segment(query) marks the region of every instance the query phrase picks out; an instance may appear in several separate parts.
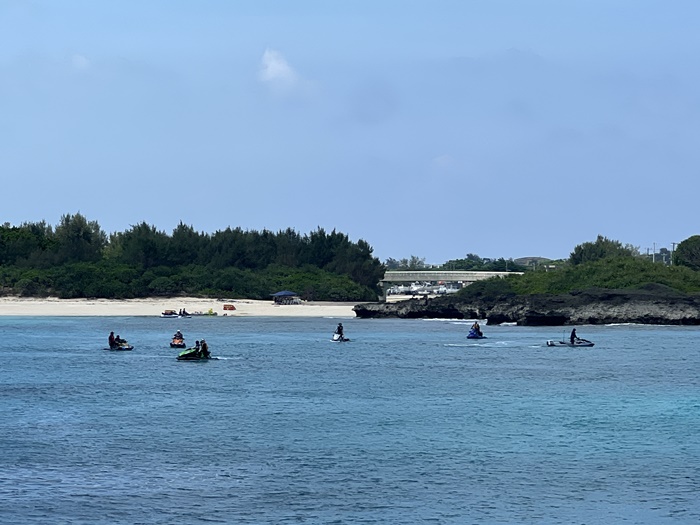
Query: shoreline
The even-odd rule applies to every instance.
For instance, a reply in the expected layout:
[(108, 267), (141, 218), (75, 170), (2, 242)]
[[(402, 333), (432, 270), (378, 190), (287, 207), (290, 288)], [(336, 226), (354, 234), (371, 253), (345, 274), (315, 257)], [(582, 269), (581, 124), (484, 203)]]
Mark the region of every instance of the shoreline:
[[(0, 316), (45, 316), (68, 317), (113, 316), (133, 316), (158, 317), (166, 310), (175, 310), (186, 309), (189, 314), (197, 312), (208, 313), (210, 310), (218, 315), (204, 317), (346, 317), (356, 318), (353, 306), (360, 303), (350, 302), (332, 302), (312, 301), (291, 305), (276, 305), (270, 300), (236, 299), (207, 299), (188, 297), (156, 299), (61, 299), (53, 297), (44, 298), (0, 297)], [(223, 310), (224, 304), (234, 305), (235, 310)]]

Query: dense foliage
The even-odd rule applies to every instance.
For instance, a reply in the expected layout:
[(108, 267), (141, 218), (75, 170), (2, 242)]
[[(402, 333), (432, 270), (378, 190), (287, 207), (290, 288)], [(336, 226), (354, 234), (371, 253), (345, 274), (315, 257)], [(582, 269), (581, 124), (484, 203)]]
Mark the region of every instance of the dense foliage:
[(389, 258), (384, 263), (387, 270), (397, 270), (404, 271), (432, 269), (450, 271), (458, 270), (471, 271), (525, 271), (528, 269), (511, 261), (503, 258), (495, 259), (483, 258), (475, 254), (468, 253), (463, 259), (452, 259), (441, 265), (436, 266), (426, 264), (425, 259), (411, 254), (410, 258), (397, 259)]
[(573, 265), (554, 271), (535, 271), (503, 278), (495, 278), (475, 283), (467, 287), (460, 292), (465, 299), (496, 298), (500, 296), (538, 294), (560, 294), (595, 288), (610, 289), (638, 289), (652, 284), (663, 285), (684, 293), (700, 293), (700, 273), (687, 267), (656, 264), (643, 257), (610, 257), (592, 262)]
[(574, 251), (570, 255), (569, 262), (574, 265), (596, 261), (607, 258), (614, 257), (634, 257), (639, 255), (639, 249), (630, 245), (622, 245), (620, 241), (611, 240), (599, 234), (596, 241), (583, 243), (575, 247)]
[(444, 270), (484, 271), (509, 271), (522, 272), (528, 269), (518, 264), (513, 261), (502, 258), (495, 259), (483, 258), (475, 254), (467, 254), (465, 258), (461, 259), (456, 259), (450, 260), (443, 264), (440, 268)]
[(44, 222), (0, 226), (0, 289), (4, 293), (30, 296), (53, 295), (65, 298), (82, 297), (126, 298), (185, 294), (234, 297), (265, 298), (282, 289), (294, 290), (306, 299), (327, 300), (372, 300), (376, 298), (378, 285), (385, 269), (365, 241), (351, 242), (347, 235), (334, 231), (328, 233), (320, 228), (304, 236), (291, 229), (274, 233), (265, 229), (261, 232), (229, 228), (210, 235), (180, 223), (170, 236), (145, 223), (132, 226), (128, 231), (112, 234), (108, 239), (97, 223), (77, 214), (63, 216), (55, 230)]
[(695, 270), (700, 270), (700, 235), (694, 235), (679, 243), (678, 247), (674, 254), (675, 264), (686, 266)]

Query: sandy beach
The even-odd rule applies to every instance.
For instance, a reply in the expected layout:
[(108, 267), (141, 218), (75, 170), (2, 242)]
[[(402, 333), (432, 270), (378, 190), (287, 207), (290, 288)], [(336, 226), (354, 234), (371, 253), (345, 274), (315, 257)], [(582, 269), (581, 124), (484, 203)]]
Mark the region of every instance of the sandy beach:
[[(152, 299), (111, 300), (103, 299), (74, 299), (40, 298), (0, 297), (0, 316), (159, 316), (166, 310), (179, 310), (183, 308), (189, 313), (201, 312), (206, 314), (210, 310), (220, 316), (276, 316), (327, 317), (355, 317), (353, 306), (358, 303), (331, 302), (304, 302), (294, 305), (276, 305), (271, 301), (241, 299), (235, 300), (204, 299), (198, 298)], [(233, 305), (236, 310), (224, 310), (224, 304)]]

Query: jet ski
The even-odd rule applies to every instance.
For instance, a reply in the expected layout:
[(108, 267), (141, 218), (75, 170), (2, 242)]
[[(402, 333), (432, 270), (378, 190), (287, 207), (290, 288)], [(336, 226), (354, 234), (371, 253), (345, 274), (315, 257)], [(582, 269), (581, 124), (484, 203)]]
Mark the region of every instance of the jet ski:
[(130, 345), (129, 345), (127, 341), (123, 341), (120, 343), (116, 343), (108, 348), (106, 348), (106, 350), (115, 351), (130, 351), (134, 349), (134, 346)]
[(334, 333), (332, 337), (331, 342), (350, 342), (350, 339), (345, 337), (346, 336), (336, 333)]
[(170, 343), (170, 347), (173, 348), (186, 348), (186, 344), (182, 338), (173, 338), (171, 342)]
[(569, 341), (560, 341), (548, 340), (546, 343), (548, 347), (593, 347), (594, 343), (588, 340), (580, 338), (578, 338), (572, 343)]
[(201, 349), (197, 348), (190, 348), (179, 353), (177, 360), (182, 361), (199, 361), (216, 360), (217, 358), (211, 356), (211, 354), (205, 356), (201, 353)]
[(467, 336), (467, 339), (482, 339), (487, 337), (480, 332), (478, 332), (474, 329), (470, 329), (470, 330)]

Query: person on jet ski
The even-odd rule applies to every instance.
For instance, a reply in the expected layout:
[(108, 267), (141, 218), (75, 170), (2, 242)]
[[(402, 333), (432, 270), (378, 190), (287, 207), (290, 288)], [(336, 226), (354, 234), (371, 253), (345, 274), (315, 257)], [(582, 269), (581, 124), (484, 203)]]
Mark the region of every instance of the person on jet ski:
[(115, 345), (117, 345), (117, 346), (127, 342), (126, 340), (120, 338), (120, 334), (119, 336), (118, 334), (114, 340)]
[(210, 357), (210, 353), (208, 349), (208, 345), (204, 339), (202, 339), (201, 342), (200, 352), (200, 356), (204, 358), (208, 358)]
[(480, 331), (480, 326), (478, 322), (479, 321), (475, 321), (471, 328), (472, 331), (474, 331), (474, 333), (480, 337), (484, 334)]
[(344, 331), (342, 323), (339, 323), (335, 331), (335, 334), (339, 335), (341, 339), (344, 337)]
[(109, 348), (113, 348), (117, 345), (116, 344), (114, 333), (115, 332), (111, 331), (108, 340), (109, 344)]
[(576, 340), (578, 340), (579, 339), (576, 333), (576, 328), (573, 328), (570, 335), (570, 342), (572, 345), (575, 344)]
[(184, 340), (184, 337), (180, 330), (178, 329), (175, 334), (174, 333), (173, 339), (179, 339)]

